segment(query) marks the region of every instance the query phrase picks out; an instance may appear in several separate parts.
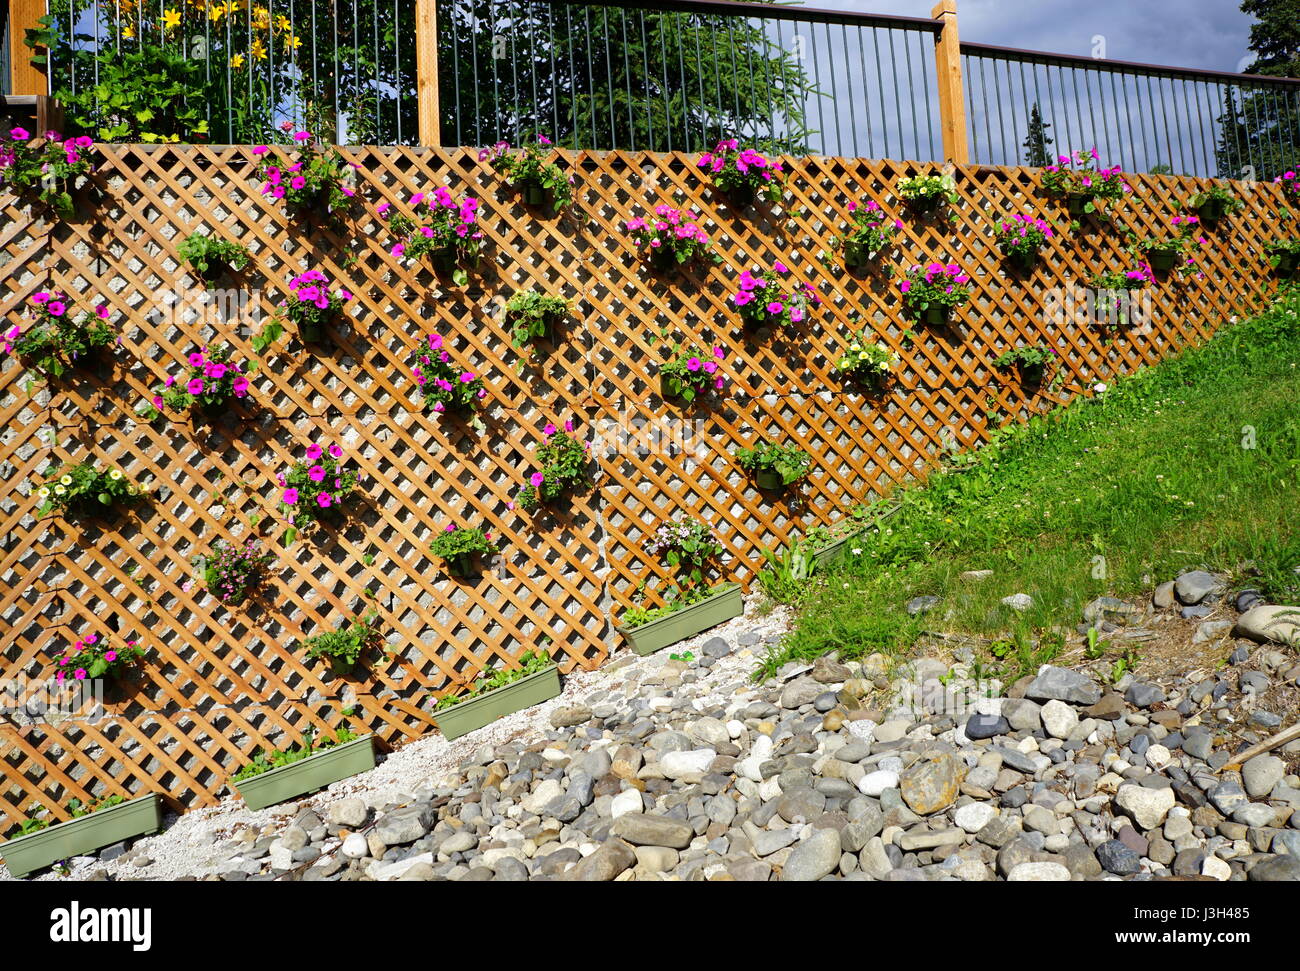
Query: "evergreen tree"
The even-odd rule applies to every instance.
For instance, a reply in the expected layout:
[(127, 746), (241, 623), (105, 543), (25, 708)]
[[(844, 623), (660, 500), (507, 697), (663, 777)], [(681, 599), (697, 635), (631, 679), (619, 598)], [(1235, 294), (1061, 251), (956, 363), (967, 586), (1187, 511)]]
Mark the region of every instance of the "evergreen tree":
[[(1223, 112), (1218, 118), (1220, 134), (1216, 152), (1216, 164), (1220, 177), (1270, 179), (1300, 163), (1300, 88), (1258, 85), (1232, 85), (1225, 91)], [(1240, 9), (1258, 20), (1251, 26), (1249, 47), (1257, 58), (1247, 69), (1247, 73), (1276, 77), (1300, 77), (1300, 0), (1243, 0)]]
[(1051, 124), (1043, 121), (1039, 105), (1036, 101), (1032, 106), (1026, 140), (1023, 144), (1025, 151), (1025, 164), (1032, 167), (1044, 167), (1051, 161), (1051, 155), (1048, 148), (1054, 141), (1046, 132), (1051, 128)]

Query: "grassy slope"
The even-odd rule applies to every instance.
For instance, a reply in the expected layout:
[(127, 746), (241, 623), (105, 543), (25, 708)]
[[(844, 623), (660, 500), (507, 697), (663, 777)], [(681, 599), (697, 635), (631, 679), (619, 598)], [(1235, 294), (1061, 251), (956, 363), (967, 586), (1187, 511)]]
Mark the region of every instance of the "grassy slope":
[[(1099, 594), (1133, 595), (1196, 565), (1232, 572), (1252, 560), (1264, 575), (1251, 581), (1283, 599), (1299, 595), (1291, 569), (1300, 560), (1300, 292), (1294, 290), (1265, 314), (1224, 331), (1203, 347), (1119, 382), (1102, 394), (1014, 428), (982, 450), (970, 471), (933, 476), (926, 485), (894, 494), (903, 506), (882, 528), (852, 543), (862, 552), (816, 582), (802, 598), (796, 627), (758, 673), (769, 674), (786, 661), (838, 650), (846, 657), (907, 650), (923, 628), (1025, 638), (1033, 631), (1078, 623), (1081, 605)], [(939, 595), (945, 604), (923, 619), (908, 617), (902, 606), (919, 594)], [(1024, 592), (1034, 597), (1035, 607), (1019, 617), (999, 602), (1005, 595)], [(995, 577), (978, 584), (959, 580), (960, 572), (991, 568)]]

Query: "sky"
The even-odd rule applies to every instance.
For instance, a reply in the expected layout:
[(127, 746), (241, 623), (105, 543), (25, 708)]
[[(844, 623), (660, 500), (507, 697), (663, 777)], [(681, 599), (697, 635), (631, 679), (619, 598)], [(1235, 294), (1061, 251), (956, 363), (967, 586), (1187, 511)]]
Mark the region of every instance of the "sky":
[[(1067, 54), (1093, 56), (1094, 36), (1104, 38), (1105, 58), (1208, 70), (1238, 72), (1254, 60), (1247, 47), (1252, 18), (1240, 11), (1239, 0), (956, 0), (961, 40)], [(806, 0), (806, 6), (928, 18), (936, 0)]]

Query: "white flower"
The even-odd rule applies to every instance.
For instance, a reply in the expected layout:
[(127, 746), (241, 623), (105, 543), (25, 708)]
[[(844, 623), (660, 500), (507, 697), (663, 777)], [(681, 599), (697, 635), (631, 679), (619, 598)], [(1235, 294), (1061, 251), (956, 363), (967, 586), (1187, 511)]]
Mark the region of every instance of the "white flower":
[(1094, 390), (1099, 393), (1104, 393), (1107, 389), (1107, 385), (1103, 382), (1099, 382), (1094, 386)]
[(60, 496), (66, 494), (66, 489), (61, 485), (57, 485), (55, 488), (55, 493)]
[(856, 547), (852, 549), (852, 555), (861, 555), (864, 550), (860, 547)]
[(109, 478), (115, 481), (119, 480), (123, 477), (123, 473), (117, 469), (112, 469), (109, 474)]
[(71, 476), (66, 474), (61, 477), (60, 481), (64, 486), (71, 485), (73, 480)]
[(42, 498), (47, 498), (50, 494), (50, 489), (47, 487), (41, 487), (38, 491), (38, 495)]

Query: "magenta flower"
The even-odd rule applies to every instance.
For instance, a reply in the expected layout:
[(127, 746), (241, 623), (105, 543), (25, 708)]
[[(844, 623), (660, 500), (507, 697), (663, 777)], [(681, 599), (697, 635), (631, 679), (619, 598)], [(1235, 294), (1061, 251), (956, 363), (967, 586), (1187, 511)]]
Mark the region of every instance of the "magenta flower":
[(545, 479), (544, 474), (540, 472), (534, 472), (530, 478), (531, 485), (535, 487), (539, 487), (544, 483)]
[(314, 461), (320, 458), (323, 453), (322, 447), (318, 443), (313, 443), (307, 447), (306, 452), (307, 459)]
[(282, 501), (288, 505), (296, 505), (299, 499), (299, 493), (297, 489), (291, 487), (284, 490)]
[(323, 467), (319, 465), (315, 465), (310, 468), (308, 474), (312, 482), (320, 482), (324, 480), (326, 473)]
[(187, 391), (190, 395), (195, 396), (202, 394), (204, 390), (204, 382), (200, 378), (195, 378), (188, 382), (187, 387)]
[(333, 505), (331, 494), (322, 492), (317, 497), (317, 503), (320, 508), (328, 508)]
[(343, 449), (337, 444), (332, 444), (329, 448), (329, 453), (333, 458), (338, 459), (343, 456)]

